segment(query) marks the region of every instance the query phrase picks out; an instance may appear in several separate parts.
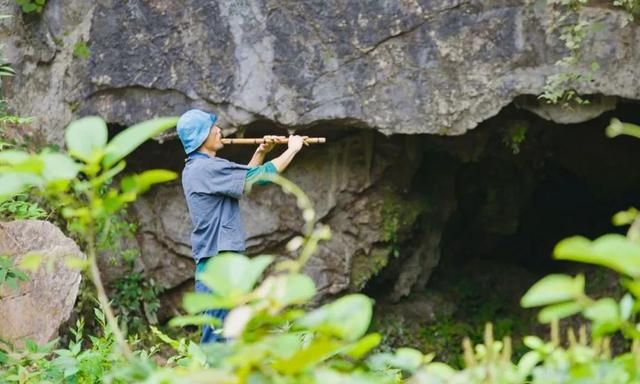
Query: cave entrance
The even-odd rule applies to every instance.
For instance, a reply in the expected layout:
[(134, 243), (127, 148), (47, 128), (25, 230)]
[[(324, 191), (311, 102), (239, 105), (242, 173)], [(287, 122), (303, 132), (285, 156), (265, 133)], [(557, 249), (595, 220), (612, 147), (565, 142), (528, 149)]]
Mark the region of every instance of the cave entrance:
[[(551, 256), (555, 244), (569, 236), (580, 235), (592, 238), (611, 232), (623, 233), (627, 229), (611, 225), (611, 218), (616, 212), (640, 205), (640, 173), (635, 166), (640, 160), (640, 140), (628, 137), (606, 138), (605, 129), (612, 117), (635, 123), (640, 122), (637, 103), (621, 102), (615, 109), (587, 122), (567, 125), (554, 123), (511, 105), (463, 137), (428, 138), (427, 149), (413, 183), (414, 191), (428, 191), (430, 184), (448, 182), (453, 184), (452, 193), (438, 195), (438, 200), (430, 201), (430, 207), (449, 206), (454, 207), (442, 222), (437, 264), (414, 285), (409, 296), (397, 301), (390, 296), (398, 284), (394, 277), (401, 274), (403, 259), (394, 261), (364, 289), (379, 301), (377, 325), (394, 343), (394, 331), (387, 328), (390, 324), (403, 324), (409, 329), (400, 340), (423, 350), (435, 350), (446, 361), (449, 350), (458, 351), (460, 341), (465, 334), (479, 341), (486, 321), (494, 322), (499, 337), (508, 334), (518, 336), (540, 330), (535, 321), (537, 311), (520, 309), (519, 299), (533, 283), (549, 273), (587, 273), (587, 288), (601, 292), (615, 287), (617, 280), (602, 269), (553, 260)], [(415, 249), (422, 240), (423, 226), (432, 224), (433, 209), (416, 222), (413, 238), (403, 245), (405, 250)]]

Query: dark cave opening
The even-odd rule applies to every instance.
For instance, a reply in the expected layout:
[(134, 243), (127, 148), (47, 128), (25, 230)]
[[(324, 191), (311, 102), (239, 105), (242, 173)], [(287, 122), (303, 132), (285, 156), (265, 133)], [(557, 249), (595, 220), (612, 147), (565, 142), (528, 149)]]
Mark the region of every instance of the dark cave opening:
[[(610, 220), (616, 212), (640, 206), (640, 174), (634, 166), (640, 162), (640, 140), (626, 136), (610, 139), (605, 136), (605, 129), (612, 116), (633, 123), (639, 123), (638, 104), (625, 100), (616, 109), (584, 123), (563, 125), (545, 120), (512, 104), (462, 137), (428, 138), (423, 160), (413, 182), (413, 193), (430, 193), (433, 184), (452, 182), (451, 194), (430, 195), (439, 198), (430, 202), (431, 208), (414, 225), (412, 237), (400, 246), (400, 253), (410, 253), (420, 244), (424, 226), (438, 225), (441, 232), (437, 265), (413, 286), (410, 295), (399, 300), (390, 294), (397, 286), (397, 279), (406, 260), (402, 256), (394, 260), (366, 285), (365, 292), (378, 300), (378, 327), (388, 333), (389, 315), (398, 323), (398, 317), (410, 318), (408, 326), (416, 337), (412, 345), (425, 350), (447, 350), (445, 338), (459, 342), (464, 335), (480, 338), (485, 321), (496, 323), (498, 336), (531, 332), (539, 326), (535, 322), (536, 311), (520, 309), (519, 299), (533, 283), (549, 273), (587, 273), (587, 287), (597, 295), (617, 284), (616, 276), (600, 268), (552, 260), (553, 247), (561, 240), (572, 235), (581, 235), (592, 239), (607, 233), (624, 233), (627, 227), (615, 227)], [(442, 204), (455, 207), (443, 222), (437, 215)]]
[[(640, 118), (636, 112), (637, 104), (624, 103), (616, 109), (586, 123), (562, 125), (543, 120), (528, 112), (511, 107), (479, 127), (477, 131), (486, 130), (489, 137), (483, 154), (475, 161), (461, 165), (455, 181), (457, 210), (444, 232), (442, 260), (494, 259), (519, 265), (533, 272), (544, 274), (562, 269), (562, 264), (551, 259), (552, 250), (557, 242), (569, 236), (580, 235), (592, 238), (611, 232), (624, 232), (625, 228), (613, 227), (611, 217), (617, 212), (640, 204), (640, 174), (633, 165), (640, 161), (640, 141), (630, 137), (606, 138), (605, 129), (612, 116), (636, 123)], [(503, 132), (498, 143), (492, 131), (500, 131), (499, 127), (509, 127), (515, 118), (528, 124), (527, 136), (516, 154), (505, 145)]]

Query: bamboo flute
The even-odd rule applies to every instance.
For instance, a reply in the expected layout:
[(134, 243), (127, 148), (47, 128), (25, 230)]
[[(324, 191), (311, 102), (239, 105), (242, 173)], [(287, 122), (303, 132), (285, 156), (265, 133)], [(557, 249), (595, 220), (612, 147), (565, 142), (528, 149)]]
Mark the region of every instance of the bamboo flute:
[[(278, 144), (288, 144), (288, 137), (283, 137), (281, 138), (270, 139), (258, 138), (225, 138), (221, 139), (222, 143), (226, 145), (231, 144), (239, 144), (250, 145), (261, 144), (271, 142)], [(321, 144), (326, 142), (326, 138), (322, 137), (305, 137), (303, 141), (307, 144)]]

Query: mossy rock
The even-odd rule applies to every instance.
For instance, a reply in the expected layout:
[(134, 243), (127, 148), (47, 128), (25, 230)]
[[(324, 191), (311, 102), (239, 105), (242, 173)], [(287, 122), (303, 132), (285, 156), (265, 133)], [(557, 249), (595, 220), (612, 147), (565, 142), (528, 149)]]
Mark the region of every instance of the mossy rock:
[(428, 209), (428, 205), (425, 199), (411, 198), (405, 199), (401, 196), (389, 193), (384, 197), (382, 211), (383, 227), (382, 240), (387, 242), (396, 243), (406, 240), (409, 234), (411, 229), (418, 218), (422, 214)]
[(359, 291), (363, 289), (365, 285), (372, 277), (376, 275), (387, 265), (393, 249), (391, 246), (386, 247), (377, 247), (372, 249), (370, 253), (366, 254), (362, 253), (355, 255), (353, 261), (351, 275), (351, 291)]

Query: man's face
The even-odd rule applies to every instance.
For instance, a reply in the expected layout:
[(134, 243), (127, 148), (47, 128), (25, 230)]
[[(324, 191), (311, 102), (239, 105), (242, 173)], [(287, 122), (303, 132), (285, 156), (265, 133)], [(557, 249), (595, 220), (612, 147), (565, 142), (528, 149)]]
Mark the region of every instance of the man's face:
[(216, 152), (221, 149), (222, 149), (224, 145), (221, 141), (222, 137), (222, 133), (220, 128), (215, 124), (210, 130), (209, 134), (207, 138), (203, 144), (206, 149), (212, 151)]

